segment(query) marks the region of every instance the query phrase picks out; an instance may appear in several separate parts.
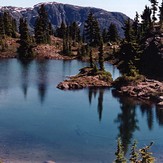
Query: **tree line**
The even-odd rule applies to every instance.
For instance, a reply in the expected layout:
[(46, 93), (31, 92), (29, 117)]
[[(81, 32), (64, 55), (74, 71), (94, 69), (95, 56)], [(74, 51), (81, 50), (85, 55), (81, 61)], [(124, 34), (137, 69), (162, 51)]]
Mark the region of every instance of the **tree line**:
[(129, 18), (125, 23), (123, 30), (124, 29), (125, 40), (124, 38), (121, 43), (120, 49), (117, 56), (116, 56), (119, 60), (119, 67), (122, 72), (130, 76), (134, 76), (135, 75), (139, 72), (150, 76), (153, 75), (159, 76), (163, 75), (162, 73), (163, 65), (162, 37), (163, 27), (163, 1), (159, 7), (157, 0), (149, 0), (151, 4), (151, 6), (145, 6), (144, 10), (140, 16), (136, 11), (136, 14), (134, 19), (132, 22)]
[[(18, 49), (18, 57), (22, 59), (25, 58), (30, 58), (34, 57), (33, 51), (33, 47), (39, 44), (51, 44), (51, 35), (53, 35), (62, 39), (63, 39), (63, 48), (62, 53), (65, 55), (72, 55), (72, 46), (78, 46), (78, 56), (90, 55), (92, 47), (98, 47), (103, 46), (101, 44), (109, 42), (116, 42), (119, 38), (117, 29), (115, 25), (111, 24), (109, 28), (101, 31), (97, 20), (94, 16), (92, 12), (89, 13), (87, 18), (85, 21), (83, 32), (77, 22), (66, 22), (62, 21), (60, 26), (54, 29), (51, 23), (48, 18), (48, 14), (44, 5), (42, 4), (38, 10), (38, 16), (35, 22), (34, 29), (34, 35), (29, 31), (28, 24), (27, 20), (24, 18), (20, 18), (18, 25), (15, 19), (13, 19), (9, 12), (5, 11), (0, 16), (0, 38), (13, 37), (20, 37), (19, 43), (20, 45)], [(1, 46), (4, 43), (0, 43)]]

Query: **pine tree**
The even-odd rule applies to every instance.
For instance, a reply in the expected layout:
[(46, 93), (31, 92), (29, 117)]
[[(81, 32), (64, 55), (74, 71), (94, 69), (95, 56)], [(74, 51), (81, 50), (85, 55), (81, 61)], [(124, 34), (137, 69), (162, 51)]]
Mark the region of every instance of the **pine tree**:
[(125, 22), (125, 26), (123, 27), (125, 38), (125, 39), (127, 42), (131, 42), (133, 38), (132, 39), (132, 34), (133, 30), (132, 32), (132, 27), (130, 19), (129, 19)]
[(100, 34), (100, 30), (98, 22), (94, 17), (92, 12), (90, 12), (88, 16), (86, 21), (85, 22), (84, 28), (84, 32), (87, 43), (91, 46), (98, 46), (100, 44), (101, 38)]
[(115, 25), (116, 24), (111, 23), (108, 30), (108, 40), (111, 42), (117, 42), (119, 38), (117, 29)]
[(42, 4), (39, 9), (38, 12), (39, 15), (37, 19), (36, 18), (35, 29), (35, 39), (37, 44), (45, 44), (50, 43), (49, 25), (48, 15), (45, 8), (44, 4)]
[(152, 25), (151, 21), (152, 23), (151, 16), (152, 12), (150, 8), (146, 6), (145, 7), (145, 8), (141, 16), (142, 22), (142, 32), (143, 34), (147, 34), (149, 32)]
[(18, 57), (21, 59), (31, 59), (33, 57), (32, 44), (31, 39), (29, 33), (28, 27), (27, 25), (27, 21), (25, 19), (21, 18), (20, 21), (19, 25), (20, 39), (20, 45), (17, 51), (18, 51)]
[(103, 29), (102, 34), (102, 38), (104, 43), (107, 43), (108, 41), (108, 36), (107, 35), (108, 33), (106, 29)]
[(64, 38), (66, 34), (66, 26), (64, 22), (62, 21), (60, 26), (61, 27), (57, 28), (56, 33), (57, 33), (57, 37), (62, 38)]
[(5, 11), (3, 15), (4, 27), (5, 33), (6, 35), (11, 37), (13, 33), (12, 26), (12, 19), (9, 13), (10, 12)]
[(0, 15), (0, 39), (2, 40), (4, 38), (5, 34), (4, 26), (3, 15)]
[(100, 45), (99, 50), (99, 54), (98, 52), (99, 56), (99, 66), (101, 71), (104, 71), (104, 57), (103, 52), (104, 54), (103, 49), (103, 42), (101, 42)]
[(93, 62), (93, 58), (92, 49), (90, 49), (89, 58), (90, 62), (90, 66), (92, 69), (94, 65)]
[(139, 154), (137, 150), (137, 143), (135, 140), (134, 143), (133, 143), (131, 148), (130, 159), (129, 158), (130, 162), (131, 163), (138, 163), (138, 160)]
[(161, 6), (159, 8), (159, 18), (160, 26), (162, 29), (163, 19), (163, 2), (162, 0)]
[(132, 26), (133, 28), (133, 34), (137, 42), (139, 40), (140, 36), (140, 29), (139, 20), (139, 16), (137, 12), (136, 13)]
[(127, 163), (126, 159), (124, 155), (124, 152), (122, 143), (120, 138), (118, 138), (117, 145), (117, 150), (115, 154), (116, 155), (116, 159), (115, 159), (114, 163)]
[(148, 0), (151, 2), (152, 8), (152, 19), (154, 24), (157, 19), (156, 17), (157, 7), (158, 3), (157, 0)]

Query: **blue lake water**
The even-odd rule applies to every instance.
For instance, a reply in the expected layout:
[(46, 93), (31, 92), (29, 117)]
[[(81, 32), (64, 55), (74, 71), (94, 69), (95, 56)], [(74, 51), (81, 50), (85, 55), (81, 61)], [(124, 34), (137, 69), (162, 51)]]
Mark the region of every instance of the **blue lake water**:
[[(142, 103), (126, 97), (119, 97), (114, 93), (112, 88), (108, 89), (86, 89), (74, 91), (63, 91), (56, 88), (57, 84), (65, 79), (69, 76), (77, 74), (79, 69), (89, 64), (87, 63), (74, 60), (72, 61), (48, 60), (42, 61), (33, 61), (29, 63), (22, 63), (15, 59), (0, 60), (0, 158), (7, 162), (18, 163), (29, 162), (34, 163), (38, 162), (42, 163), (46, 160), (52, 160), (61, 163), (76, 163), (80, 162), (87, 163), (111, 163), (115, 158), (114, 154), (116, 150), (116, 141), (118, 137), (122, 138), (126, 153), (134, 139), (138, 140), (138, 146), (141, 147), (153, 141), (155, 142), (152, 148), (154, 154), (157, 162), (163, 162), (163, 110), (157, 108), (153, 105), (148, 103)], [(107, 62), (105, 66), (112, 74), (115, 80), (120, 74), (118, 70)]]

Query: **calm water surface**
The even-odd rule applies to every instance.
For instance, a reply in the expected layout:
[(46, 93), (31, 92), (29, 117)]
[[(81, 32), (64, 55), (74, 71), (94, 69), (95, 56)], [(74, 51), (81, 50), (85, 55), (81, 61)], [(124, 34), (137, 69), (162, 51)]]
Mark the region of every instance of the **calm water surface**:
[[(68, 76), (78, 73), (79, 69), (87, 65), (87, 63), (76, 61), (58, 61), (53, 60), (39, 61), (33, 61), (30, 63), (21, 63), (15, 59), (0, 60), (0, 157), (7, 162), (17, 163), (20, 162), (42, 163), (46, 160), (53, 160), (60, 163), (76, 163), (80, 162), (87, 163), (109, 163), (113, 162), (116, 149), (116, 139), (120, 136), (124, 144), (126, 153), (130, 147), (131, 142), (137, 138), (140, 147), (150, 143), (150, 141), (156, 142), (152, 148), (153, 153), (157, 158), (157, 162), (163, 162), (163, 110), (156, 108), (154, 105), (142, 103), (123, 97), (118, 97), (114, 94), (112, 89), (86, 89), (75, 91), (62, 91), (56, 88), (57, 84)], [(107, 63), (105, 68), (112, 73), (114, 79), (119, 76), (118, 70)]]

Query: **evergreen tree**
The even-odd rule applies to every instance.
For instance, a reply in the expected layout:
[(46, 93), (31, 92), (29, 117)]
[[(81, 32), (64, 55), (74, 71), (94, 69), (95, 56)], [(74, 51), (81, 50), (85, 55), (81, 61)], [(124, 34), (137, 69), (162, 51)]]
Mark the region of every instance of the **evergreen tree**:
[(103, 49), (103, 42), (101, 42), (100, 45), (99, 50), (99, 54), (98, 52), (99, 56), (99, 66), (101, 71), (104, 71), (104, 57), (103, 52), (104, 54)]
[(122, 143), (120, 138), (118, 138), (117, 147), (117, 151), (115, 152), (116, 158), (114, 162), (115, 163), (127, 163), (127, 161), (124, 155), (124, 152)]
[(133, 28), (133, 34), (137, 42), (140, 38), (140, 29), (139, 20), (139, 16), (137, 12), (136, 13), (132, 26)]
[(159, 8), (159, 20), (161, 28), (162, 28), (163, 20), (163, 2), (162, 0), (161, 6)]
[(102, 34), (102, 38), (104, 43), (107, 43), (108, 41), (108, 36), (107, 35), (108, 33), (106, 29), (103, 29)]
[(93, 62), (93, 58), (92, 49), (90, 49), (89, 58), (90, 62), (90, 66), (92, 69), (94, 65)]
[(57, 28), (56, 33), (57, 33), (57, 37), (62, 38), (64, 38), (66, 34), (66, 26), (64, 22), (62, 21), (60, 26), (61, 27)]
[(151, 26), (151, 21), (152, 23), (151, 18), (151, 16), (152, 12), (150, 8), (146, 6), (145, 7), (145, 8), (141, 16), (142, 20), (142, 32), (143, 34), (147, 34), (150, 30)]
[(111, 23), (108, 30), (108, 40), (111, 42), (116, 42), (119, 38), (117, 29), (115, 25), (116, 24)]
[(6, 35), (11, 37), (13, 33), (12, 26), (12, 19), (9, 13), (10, 12), (5, 11), (3, 15), (4, 27), (5, 33)]
[(80, 29), (76, 22), (73, 22), (70, 26), (70, 36), (75, 44), (75, 42), (79, 42), (81, 40), (80, 33)]
[(130, 19), (128, 19), (125, 23), (124, 27), (123, 27), (125, 38), (125, 39), (127, 42), (131, 42), (133, 38), (133, 37), (132, 33), (133, 35), (132, 27)]
[(27, 21), (25, 19), (21, 18), (20, 21), (19, 25), (20, 39), (20, 45), (17, 51), (18, 51), (18, 57), (21, 59), (31, 59), (33, 57), (32, 44), (31, 39), (29, 33), (28, 27), (27, 25)]
[(44, 4), (42, 4), (39, 9), (38, 12), (39, 15), (37, 19), (36, 18), (35, 29), (35, 39), (37, 44), (45, 44), (50, 43), (49, 25), (48, 15), (45, 9), (45, 8)]
[(98, 46), (100, 44), (101, 38), (100, 34), (100, 30), (98, 22), (94, 17), (91, 11), (88, 16), (86, 21), (85, 22), (84, 29), (85, 29), (84, 33), (86, 38), (86, 40), (90, 46)]
[(131, 148), (130, 159), (129, 158), (130, 162), (131, 163), (138, 163), (138, 160), (139, 154), (137, 150), (137, 143), (135, 140), (134, 143), (133, 143)]
[(152, 8), (152, 19), (154, 24), (157, 19), (156, 17), (157, 7), (158, 3), (157, 0), (148, 0), (151, 2)]
[(5, 35), (4, 25), (3, 16), (4, 15), (0, 15), (0, 39), (3, 39)]

